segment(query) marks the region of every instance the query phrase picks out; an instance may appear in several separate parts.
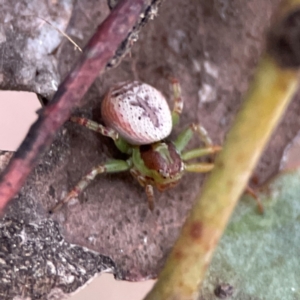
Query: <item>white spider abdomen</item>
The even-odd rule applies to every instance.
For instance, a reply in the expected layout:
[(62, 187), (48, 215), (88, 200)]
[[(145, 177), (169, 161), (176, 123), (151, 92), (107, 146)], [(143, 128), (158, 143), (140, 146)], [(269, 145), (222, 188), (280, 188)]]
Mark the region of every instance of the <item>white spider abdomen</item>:
[(172, 129), (172, 116), (167, 102), (164, 96), (158, 90), (147, 84), (136, 81), (131, 82), (125, 82), (121, 83), (109, 90), (102, 103), (101, 111), (105, 125), (117, 131), (121, 137), (131, 144), (136, 145), (150, 144), (161, 140), (167, 137), (170, 133)]

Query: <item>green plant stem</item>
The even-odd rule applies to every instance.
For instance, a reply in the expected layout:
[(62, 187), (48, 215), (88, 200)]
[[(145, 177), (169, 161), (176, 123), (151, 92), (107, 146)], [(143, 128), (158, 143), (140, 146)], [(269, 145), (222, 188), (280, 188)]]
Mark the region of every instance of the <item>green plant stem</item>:
[(199, 195), (196, 203), (182, 230), (180, 237), (176, 243), (156, 284), (151, 292), (146, 296), (145, 300), (197, 299), (200, 284), (204, 277), (206, 269), (209, 265), (214, 250), (229, 220), (231, 214), (248, 181), (251, 174), (262, 152), (274, 129), (297, 88), (298, 74), (297, 70), (281, 69), (270, 56), (265, 55), (259, 64), (254, 81), (241, 110), (238, 114), (234, 125), (228, 135), (222, 151), (216, 160), (215, 166), (206, 183), (201, 196)]

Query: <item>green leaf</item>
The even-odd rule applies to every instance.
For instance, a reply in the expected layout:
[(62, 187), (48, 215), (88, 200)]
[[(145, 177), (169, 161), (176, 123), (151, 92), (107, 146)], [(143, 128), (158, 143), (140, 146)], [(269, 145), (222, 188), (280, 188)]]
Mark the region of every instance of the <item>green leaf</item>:
[(257, 214), (254, 200), (247, 196), (243, 197), (237, 207), (229, 225), (217, 249), (203, 285), (201, 294), (204, 299), (215, 299), (214, 290), (219, 284), (230, 284), (234, 289), (233, 295), (230, 299), (254, 299), (291, 300), (300, 299), (300, 269), (299, 265), (300, 253), (300, 170), (287, 173), (283, 173), (275, 178), (261, 196), (265, 209), (265, 215)]

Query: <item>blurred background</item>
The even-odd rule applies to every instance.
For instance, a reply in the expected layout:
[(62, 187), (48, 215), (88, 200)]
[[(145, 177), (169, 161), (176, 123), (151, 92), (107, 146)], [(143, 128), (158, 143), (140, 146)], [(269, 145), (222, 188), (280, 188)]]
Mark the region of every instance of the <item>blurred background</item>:
[[(31, 93), (22, 92), (0, 91), (0, 150), (15, 151), (23, 139), (32, 123), (37, 117), (36, 112), (41, 106), (35, 94)], [(86, 286), (75, 293), (70, 299), (73, 300), (81, 300), (85, 299), (94, 300), (98, 299), (113, 300), (117, 300), (121, 299), (126, 300), (140, 300), (144, 297), (154, 284), (153, 280), (143, 282), (135, 283), (120, 281), (116, 281), (112, 274), (103, 274), (88, 282)]]

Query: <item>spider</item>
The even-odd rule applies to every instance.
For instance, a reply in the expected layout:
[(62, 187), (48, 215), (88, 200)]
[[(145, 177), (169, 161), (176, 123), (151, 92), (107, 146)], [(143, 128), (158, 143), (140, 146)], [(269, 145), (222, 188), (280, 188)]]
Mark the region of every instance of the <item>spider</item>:
[[(101, 112), (106, 126), (85, 118), (72, 116), (69, 120), (113, 139), (116, 146), (121, 152), (129, 155), (127, 160), (112, 159), (95, 167), (82, 178), (63, 200), (62, 200), (51, 209), (50, 213), (57, 211), (63, 205), (73, 198), (77, 197), (94, 179), (99, 174), (129, 171), (145, 190), (150, 211), (154, 208), (154, 187), (161, 192), (175, 186), (186, 172), (206, 173), (214, 167), (213, 163), (196, 162), (188, 163), (189, 160), (218, 152), (222, 147), (213, 144), (206, 131), (200, 124), (193, 123), (180, 133), (174, 141), (165, 140), (171, 132), (173, 127), (178, 123), (183, 107), (183, 103), (180, 86), (178, 80), (173, 78), (171, 82), (173, 88), (174, 106), (171, 112), (167, 102), (163, 95), (150, 85), (136, 81), (120, 83), (108, 91), (102, 103)], [(196, 132), (205, 146), (186, 151), (185, 148)]]

